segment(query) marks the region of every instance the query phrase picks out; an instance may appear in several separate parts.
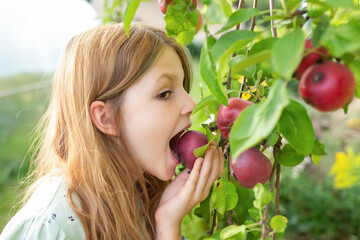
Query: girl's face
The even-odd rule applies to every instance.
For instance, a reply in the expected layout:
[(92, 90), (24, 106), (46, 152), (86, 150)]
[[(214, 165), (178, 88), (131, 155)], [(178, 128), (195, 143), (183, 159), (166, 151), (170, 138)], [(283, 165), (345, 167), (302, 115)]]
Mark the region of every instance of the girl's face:
[(176, 167), (179, 163), (171, 151), (169, 143), (172, 138), (177, 134), (190, 127), (190, 116), (195, 104), (183, 87), (184, 73), (180, 58), (173, 48), (166, 46), (153, 66), (138, 80), (122, 94), (122, 103), (120, 108), (121, 118), (121, 131), (123, 135), (127, 146), (133, 158), (139, 163), (142, 170), (164, 181), (169, 180), (173, 175)]

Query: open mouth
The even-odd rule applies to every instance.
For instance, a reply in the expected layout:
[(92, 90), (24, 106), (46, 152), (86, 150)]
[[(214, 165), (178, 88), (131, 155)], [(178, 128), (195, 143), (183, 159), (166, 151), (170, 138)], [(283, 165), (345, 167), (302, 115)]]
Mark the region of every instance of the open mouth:
[(181, 137), (188, 129), (189, 128), (186, 128), (182, 130), (173, 137), (171, 139), (169, 143), (170, 148), (172, 153), (179, 163), (181, 162), (179, 157), (178, 152), (177, 145), (178, 147), (178, 142)]

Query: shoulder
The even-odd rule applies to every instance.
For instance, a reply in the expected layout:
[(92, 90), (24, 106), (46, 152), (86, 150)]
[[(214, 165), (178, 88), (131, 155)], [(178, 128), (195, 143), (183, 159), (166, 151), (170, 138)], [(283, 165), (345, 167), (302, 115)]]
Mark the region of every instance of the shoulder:
[(70, 205), (67, 198), (67, 187), (65, 182), (62, 177), (53, 177), (47, 179), (41, 183), (24, 207), (11, 219), (4, 229), (0, 237), (0, 240), (7, 239), (85, 239), (85, 233), (80, 220)]

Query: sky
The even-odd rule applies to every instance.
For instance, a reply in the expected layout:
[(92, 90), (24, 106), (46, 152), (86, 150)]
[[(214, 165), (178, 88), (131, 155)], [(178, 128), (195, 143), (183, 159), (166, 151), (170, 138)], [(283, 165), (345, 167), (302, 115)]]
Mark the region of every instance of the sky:
[(61, 53), (72, 36), (91, 28), (101, 23), (97, 13), (91, 5), (84, 0), (0, 0), (0, 77), (12, 75), (25, 72), (35, 72), (52, 73), (55, 69)]

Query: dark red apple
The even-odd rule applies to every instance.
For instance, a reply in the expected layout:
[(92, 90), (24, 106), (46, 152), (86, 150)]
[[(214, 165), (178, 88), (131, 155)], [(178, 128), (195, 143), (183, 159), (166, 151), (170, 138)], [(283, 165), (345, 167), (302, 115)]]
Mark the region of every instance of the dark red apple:
[[(158, 0), (158, 4), (161, 12), (164, 14), (166, 13), (168, 4), (173, 0)], [(195, 10), (197, 7), (197, 0), (192, 0), (194, 5)]]
[[(322, 59), (325, 60), (329, 57), (329, 53), (327, 49), (325, 47), (315, 48), (314, 47), (311, 42), (311, 39), (307, 38), (305, 42), (305, 51), (305, 55), (297, 68), (295, 72), (295, 77), (300, 80), (302, 76), (306, 69), (317, 62)], [(307, 55), (306, 52), (310, 51)]]
[(232, 126), (241, 112), (248, 106), (253, 104), (252, 102), (239, 98), (230, 98), (228, 102), (228, 106), (222, 105), (220, 107), (217, 114), (217, 121), (218, 127), (223, 136), (227, 139), (229, 138), (229, 134)]
[(208, 143), (207, 136), (201, 132), (200, 131), (190, 130), (183, 134), (177, 142), (172, 146), (172, 150), (174, 151), (178, 158), (187, 168), (192, 169), (195, 161), (197, 159), (194, 155), (193, 152), (195, 148), (201, 147), (207, 144)]
[(264, 184), (269, 178), (271, 174), (272, 169), (272, 165), (268, 158), (260, 151), (255, 148), (251, 148), (246, 150), (239, 155), (234, 164), (231, 158), (231, 167), (233, 171), (234, 175), (236, 179), (243, 187), (251, 189), (258, 183)]
[(311, 105), (318, 110), (326, 112), (330, 111), (334, 111), (346, 105), (352, 98), (355, 92), (356, 84), (353, 74), (349, 68), (341, 63), (328, 61), (322, 64), (315, 64), (307, 69), (301, 79), (299, 85), (299, 92), (304, 101)]

